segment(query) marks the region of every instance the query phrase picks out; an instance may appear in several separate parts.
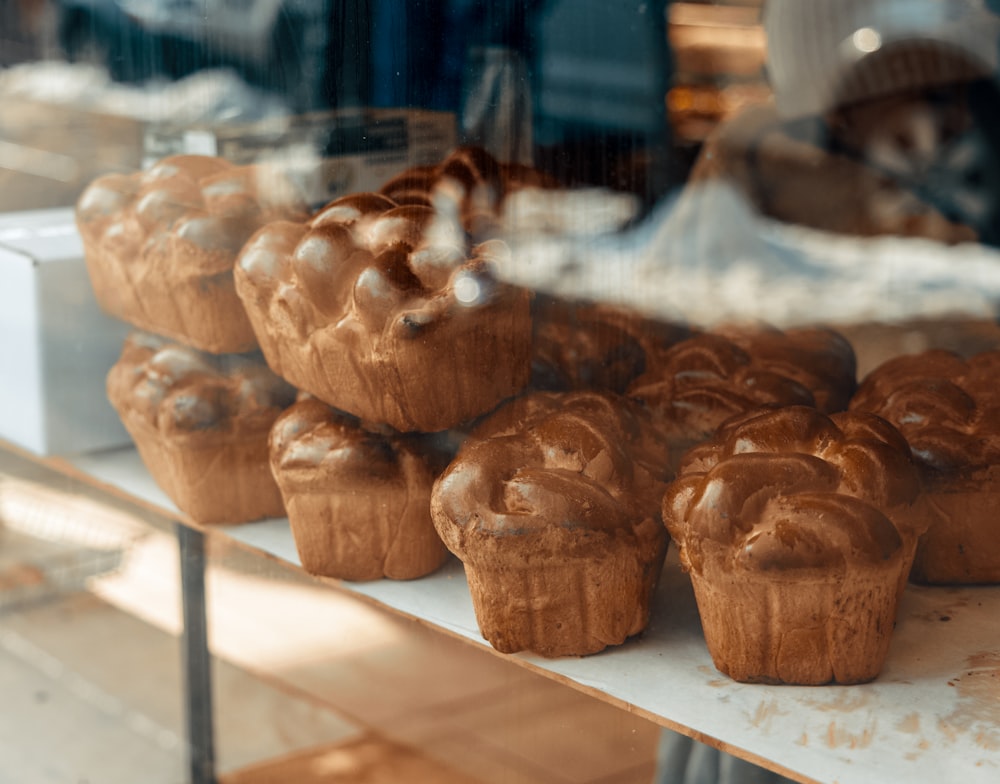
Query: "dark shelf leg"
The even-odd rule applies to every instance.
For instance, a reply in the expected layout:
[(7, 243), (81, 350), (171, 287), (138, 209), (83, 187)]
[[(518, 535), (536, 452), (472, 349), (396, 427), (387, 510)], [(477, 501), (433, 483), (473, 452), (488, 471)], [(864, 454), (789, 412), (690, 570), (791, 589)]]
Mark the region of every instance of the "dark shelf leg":
[(180, 557), (183, 620), (182, 657), (183, 674), (185, 679), (185, 700), (189, 771), (191, 784), (215, 784), (214, 732), (209, 648), (208, 650), (205, 581), (205, 538), (203, 533), (177, 522), (176, 528)]

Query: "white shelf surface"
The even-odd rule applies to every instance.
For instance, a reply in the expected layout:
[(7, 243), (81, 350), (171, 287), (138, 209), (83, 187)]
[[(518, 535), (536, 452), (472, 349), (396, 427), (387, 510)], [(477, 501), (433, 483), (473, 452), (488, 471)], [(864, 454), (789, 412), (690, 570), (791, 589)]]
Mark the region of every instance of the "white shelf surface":
[[(888, 658), (879, 677), (872, 683), (855, 686), (796, 687), (739, 684), (716, 671), (705, 646), (690, 584), (672, 552), (664, 569), (647, 631), (625, 644), (590, 657), (553, 659), (521, 654), (511, 657), (525, 666), (571, 684), (588, 693), (636, 711), (661, 724), (800, 779), (835, 784), (878, 782), (994, 784), (1000, 780), (1000, 586), (957, 588), (907, 587)], [(489, 646), (479, 633), (461, 564), (453, 559), (437, 573), (415, 581), (340, 582), (337, 586), (480, 645)], [(68, 464), (97, 483), (109, 485), (133, 499), (182, 521), (186, 519), (156, 486), (133, 449), (73, 457)], [(276, 519), (215, 529), (233, 539), (295, 565), (300, 565), (287, 520)]]

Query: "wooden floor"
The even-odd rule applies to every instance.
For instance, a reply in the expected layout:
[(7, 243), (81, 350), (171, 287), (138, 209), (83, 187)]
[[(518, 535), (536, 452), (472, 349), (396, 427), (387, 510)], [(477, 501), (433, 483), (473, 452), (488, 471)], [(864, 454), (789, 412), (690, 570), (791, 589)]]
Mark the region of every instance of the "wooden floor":
[[(249, 552), (222, 536), (209, 536), (208, 622), (214, 659), (215, 742), (220, 784), (425, 782), (429, 784), (647, 784), (654, 775), (658, 726), (517, 666), (489, 649), (475, 647), (318, 583), (284, 565)], [(181, 693), (179, 566), (173, 531), (69, 492), (0, 477), (0, 724), (0, 781), (106, 784), (142, 782), (180, 784), (186, 779)], [(76, 562), (67, 562), (65, 552), (78, 553)]]

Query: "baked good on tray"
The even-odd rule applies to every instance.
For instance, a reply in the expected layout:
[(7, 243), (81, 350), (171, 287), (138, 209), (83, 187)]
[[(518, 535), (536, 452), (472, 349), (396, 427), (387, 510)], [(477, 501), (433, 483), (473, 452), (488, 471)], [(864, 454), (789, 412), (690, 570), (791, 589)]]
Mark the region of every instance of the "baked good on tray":
[(417, 578), (433, 572), (445, 562), (449, 554), (430, 520), (430, 498), (433, 482), (446, 465), (450, 455), (443, 445), (423, 434), (401, 434), (385, 428), (379, 433), (364, 429), (356, 419), (310, 396), (304, 396), (279, 417), (270, 433), (270, 466), (281, 490), (297, 550), (304, 569), (314, 575), (356, 581), (386, 578), (403, 580)]
[(591, 392), (533, 392), (504, 405), (474, 429), (456, 457), (435, 484), (431, 504), (435, 526), (448, 548), (463, 561), (479, 628), (491, 645), (501, 652), (531, 651), (548, 657), (588, 655), (620, 643), (643, 630), (648, 622), (650, 599), (663, 565), (668, 540), (658, 511), (668, 472), (666, 448), (641, 407), (620, 395)]
[(771, 328), (729, 328), (696, 335), (678, 343), (661, 355), (651, 368), (630, 384), (626, 394), (643, 402), (656, 414), (680, 453), (711, 436), (719, 425), (729, 417), (767, 405), (809, 405), (827, 413), (846, 409), (856, 386), (855, 356), (851, 345), (836, 331), (818, 328), (779, 330)]
[(181, 510), (199, 523), (234, 523), (284, 515), (284, 506), (268, 462), (268, 434), (277, 416), (295, 400), (295, 390), (271, 372), (259, 354), (237, 355), (212, 355), (147, 334), (135, 333), (126, 340), (120, 357), (107, 376), (107, 394), (135, 443), (141, 458), (156, 483)]
[(270, 367), (300, 389), (367, 422), (388, 425), (400, 431), (442, 431), (485, 413), (526, 385), (530, 371), (531, 329), (529, 291), (498, 282), (491, 268), (506, 247), (497, 241), (471, 246), (449, 216), (425, 205), (400, 206), (385, 195), (370, 193), (342, 197), (325, 206), (306, 223), (276, 222), (260, 230), (246, 245), (236, 265), (236, 286)]
[(857, 683), (874, 679), (882, 667), (917, 538), (928, 526), (930, 514), (922, 499), (920, 475), (904, 439), (891, 424), (872, 414), (842, 412), (828, 416), (811, 407), (795, 406), (749, 412), (725, 423), (713, 439), (688, 451), (663, 500), (663, 517), (691, 579), (708, 648), (718, 669), (738, 681), (816, 685), (830, 682)]
[(181, 155), (165, 158), (147, 170), (128, 174), (109, 174), (98, 178), (85, 189), (76, 203), (76, 222), (83, 241), (87, 268), (97, 300), (106, 312), (137, 327), (212, 353), (238, 353), (256, 350), (256, 339), (233, 287), (233, 265), (244, 242), (261, 226), (273, 220), (304, 215), (306, 208), (290, 184), (278, 173), (263, 167), (240, 167), (212, 156)]
[(599, 303), (566, 299), (536, 292), (533, 304), (534, 342), (533, 346), (531, 388), (555, 391), (584, 390), (602, 390), (624, 393), (630, 382), (654, 364), (657, 356), (692, 333), (685, 327), (646, 318), (620, 307)]
[(523, 188), (551, 187), (555, 184), (547, 175), (530, 166), (497, 160), (484, 149), (477, 146), (463, 146), (455, 150), (439, 163), (412, 167), (391, 178), (378, 191), (400, 205), (417, 205), (437, 208), (454, 214), (463, 229), (475, 238), (482, 239), (498, 230), (501, 223), (505, 199), (511, 194)]
[(851, 404), (852, 410), (873, 412), (893, 422), (905, 436), (922, 471), (927, 498), (938, 514), (920, 541), (911, 578), (917, 581), (935, 584), (1000, 582), (1000, 388), (1000, 350), (983, 351), (966, 359), (951, 351), (932, 350), (885, 361), (864, 379)]

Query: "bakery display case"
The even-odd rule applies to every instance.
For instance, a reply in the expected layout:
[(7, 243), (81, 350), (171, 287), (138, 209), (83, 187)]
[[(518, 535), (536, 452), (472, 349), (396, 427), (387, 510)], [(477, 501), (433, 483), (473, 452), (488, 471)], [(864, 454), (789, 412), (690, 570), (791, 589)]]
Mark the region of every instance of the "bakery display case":
[[(1000, 7), (972, 0), (775, 0), (715, 3), (248, 3), (244, 5), (53, 2), (20, 9), (36, 48), (0, 70), (0, 91), (13, 109), (0, 122), (0, 342), (10, 370), (0, 386), (0, 678), (23, 721), (2, 719), (13, 740), (0, 742), (0, 770), (18, 780), (119, 782), (146, 765), (164, 782), (352, 781), (532, 782), (994, 782), (1000, 774), (1000, 537), (993, 519), (1000, 461), (1000, 257), (997, 253)], [(48, 761), (38, 738), (66, 745), (64, 758)]]

